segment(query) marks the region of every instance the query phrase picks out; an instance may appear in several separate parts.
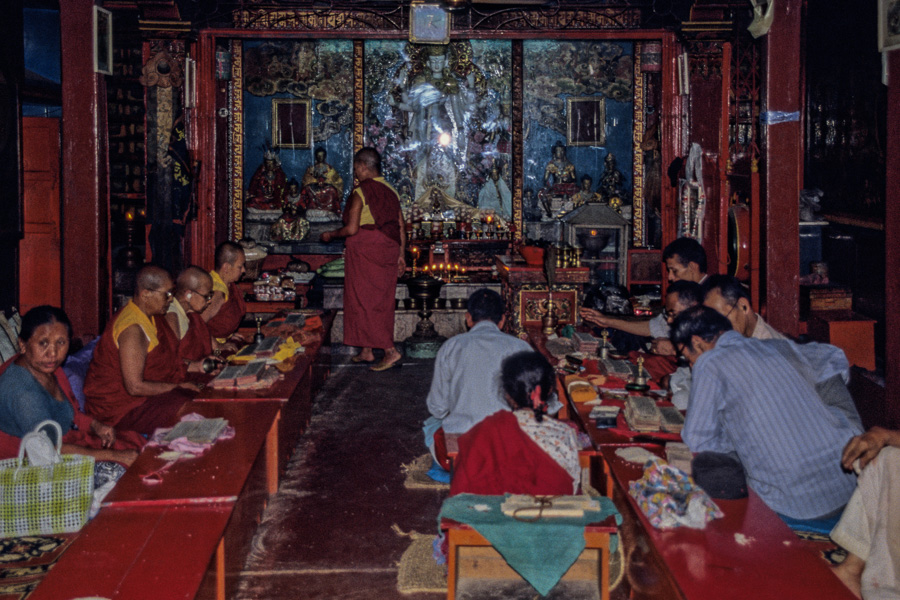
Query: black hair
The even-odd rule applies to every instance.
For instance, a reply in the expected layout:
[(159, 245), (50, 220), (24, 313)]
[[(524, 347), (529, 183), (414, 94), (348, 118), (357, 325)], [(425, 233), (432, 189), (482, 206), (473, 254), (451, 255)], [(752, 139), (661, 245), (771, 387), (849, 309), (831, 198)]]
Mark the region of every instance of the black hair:
[(686, 307), (690, 307), (702, 304), (704, 296), (703, 289), (700, 284), (692, 281), (682, 280), (671, 283), (667, 288), (666, 295), (675, 294), (678, 296), (678, 302)]
[(693, 336), (697, 336), (705, 342), (713, 342), (724, 332), (732, 330), (732, 326), (728, 319), (712, 308), (700, 305), (688, 309), (680, 313), (674, 320), (670, 328), (670, 338), (674, 346), (683, 345), (694, 350), (692, 343)]
[(482, 288), (471, 294), (467, 302), (467, 311), (475, 323), (485, 320), (489, 320), (498, 325), (503, 318), (505, 311), (505, 305), (500, 295), (496, 292), (486, 288)]
[(706, 279), (702, 285), (703, 292), (705, 297), (714, 290), (718, 290), (725, 301), (731, 306), (735, 306), (741, 298), (747, 299), (750, 303), (750, 296), (748, 291), (735, 276), (719, 274), (710, 276)]
[(381, 163), (382, 159), (380, 153), (375, 148), (365, 147), (357, 152), (354, 157), (354, 163), (361, 163), (372, 169), (380, 175), (382, 171), (382, 167)]
[(32, 336), (38, 327), (49, 324), (60, 323), (66, 327), (68, 336), (71, 340), (72, 334), (72, 327), (71, 322), (65, 312), (59, 308), (47, 305), (42, 305), (30, 309), (22, 318), (20, 331), (18, 337), (23, 342), (27, 342)]
[[(520, 407), (533, 409), (536, 420), (540, 422), (546, 412), (546, 405), (555, 395), (555, 378), (554, 371), (549, 363), (540, 353), (532, 351), (524, 351), (509, 356), (501, 364), (501, 379), (503, 391), (510, 398)], [(540, 386), (540, 398), (541, 402), (536, 408), (533, 404), (531, 396), (537, 386)]]
[(677, 255), (679, 261), (683, 266), (687, 267), (690, 262), (694, 262), (698, 265), (700, 272), (705, 274), (707, 271), (707, 258), (705, 250), (697, 240), (690, 238), (682, 237), (675, 240), (666, 246), (663, 252), (662, 259), (664, 261)]

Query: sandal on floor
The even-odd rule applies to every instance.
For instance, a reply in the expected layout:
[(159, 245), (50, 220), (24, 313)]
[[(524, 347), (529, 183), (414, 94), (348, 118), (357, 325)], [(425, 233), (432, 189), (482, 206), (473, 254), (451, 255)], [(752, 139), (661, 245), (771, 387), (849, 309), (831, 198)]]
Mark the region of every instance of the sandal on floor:
[(350, 362), (358, 364), (371, 364), (375, 362), (374, 359), (368, 360), (370, 359), (364, 359), (362, 358), (358, 355), (355, 356), (350, 359)]

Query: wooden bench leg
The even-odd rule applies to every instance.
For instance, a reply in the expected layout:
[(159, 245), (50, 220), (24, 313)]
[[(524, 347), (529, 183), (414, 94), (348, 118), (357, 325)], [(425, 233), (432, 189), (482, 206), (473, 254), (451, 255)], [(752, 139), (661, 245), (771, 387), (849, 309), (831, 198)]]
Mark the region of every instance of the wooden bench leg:
[(216, 600), (225, 600), (226, 595), (225, 590), (225, 557), (224, 536), (219, 542), (216, 552)]
[(268, 495), (271, 496), (277, 493), (278, 487), (279, 472), (278, 437), (278, 429), (281, 417), (280, 410), (275, 418), (267, 435), (266, 442), (266, 482)]

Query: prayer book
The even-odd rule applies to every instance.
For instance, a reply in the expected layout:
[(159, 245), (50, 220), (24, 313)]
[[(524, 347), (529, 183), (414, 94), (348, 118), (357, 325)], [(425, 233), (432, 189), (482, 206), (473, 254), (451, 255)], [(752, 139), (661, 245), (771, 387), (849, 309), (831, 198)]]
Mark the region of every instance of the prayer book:
[(191, 442), (201, 444), (210, 444), (216, 441), (216, 440), (228, 424), (227, 420), (220, 418), (206, 418), (201, 420), (191, 421), (181, 421), (166, 434), (163, 438), (163, 442), (170, 442), (182, 437), (186, 438)]
[(601, 428), (615, 427), (620, 408), (616, 406), (594, 406), (589, 413), (589, 418), (595, 420), (596, 427)]
[(637, 366), (624, 359), (600, 359), (599, 362), (603, 364), (606, 370), (607, 375), (615, 376), (627, 380), (637, 375)]
[(679, 442), (668, 442), (666, 445), (666, 461), (672, 466), (690, 475), (692, 471), (691, 466), (691, 462), (693, 457), (692, 453), (686, 444)]
[(660, 417), (660, 428), (665, 432), (680, 434), (684, 426), (684, 417), (678, 409), (673, 406), (659, 407)]
[(259, 381), (263, 374), (266, 364), (266, 360), (255, 360), (248, 363), (240, 365), (230, 365), (224, 368), (208, 385), (213, 388), (231, 388), (252, 385)]
[(624, 413), (626, 421), (631, 429), (640, 432), (660, 431), (660, 426), (661, 416), (660, 411), (653, 399), (647, 397), (634, 395), (630, 395), (625, 402), (625, 409)]
[(598, 501), (588, 496), (550, 496), (510, 495), (501, 505), (501, 510), (506, 516), (527, 520), (535, 520), (542, 517), (550, 518), (555, 517), (583, 517), (586, 510), (595, 511), (601, 510)]

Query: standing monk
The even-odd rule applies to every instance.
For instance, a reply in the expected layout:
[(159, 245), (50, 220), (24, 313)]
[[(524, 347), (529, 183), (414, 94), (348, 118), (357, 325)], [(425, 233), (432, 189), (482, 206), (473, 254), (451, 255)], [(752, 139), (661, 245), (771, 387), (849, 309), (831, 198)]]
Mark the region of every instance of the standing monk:
[(212, 290), (213, 294), (212, 300), (202, 314), (211, 334), (222, 342), (237, 331), (246, 312), (246, 308), (240, 291), (235, 284), (245, 273), (245, 256), (242, 246), (233, 242), (227, 241), (219, 244), (215, 252), (215, 270), (210, 272), (213, 284)]
[(397, 279), (405, 270), (405, 234), (398, 193), (381, 177), (381, 156), (374, 148), (365, 148), (356, 153), (354, 160), (354, 174), (359, 183), (352, 192), (344, 214), (344, 226), (337, 230), (324, 232), (320, 238), (326, 243), (337, 237), (345, 238), (344, 344), (362, 348), (353, 362), (374, 362), (373, 348), (384, 349), (385, 353), (381, 362), (370, 368), (374, 371), (381, 371), (401, 365), (402, 355), (393, 345), (395, 295)]
[(198, 385), (184, 381), (186, 372), (185, 364), (177, 355), (178, 340), (164, 318), (175, 287), (170, 276), (165, 270), (155, 266), (146, 266), (138, 272), (134, 297), (110, 322), (97, 345), (85, 380), (86, 412), (104, 424), (151, 435), (156, 428), (174, 425), (176, 412), (190, 396), (184, 391), (198, 391)]

